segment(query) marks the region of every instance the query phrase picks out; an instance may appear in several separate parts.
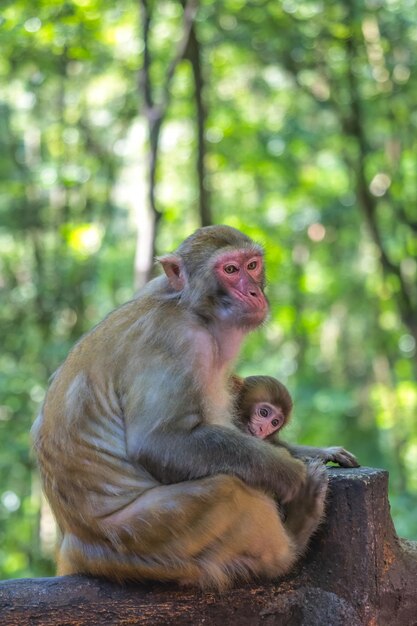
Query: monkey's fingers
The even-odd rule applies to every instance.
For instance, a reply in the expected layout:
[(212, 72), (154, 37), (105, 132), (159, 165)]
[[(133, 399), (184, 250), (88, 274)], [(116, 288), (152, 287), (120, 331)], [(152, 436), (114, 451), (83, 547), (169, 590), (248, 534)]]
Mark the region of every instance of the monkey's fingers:
[(343, 448), (339, 447), (334, 448), (329, 449), (330, 456), (329, 460), (339, 464), (342, 467), (359, 467), (360, 465), (357, 460), (355, 456), (351, 453)]
[(308, 462), (306, 466), (307, 468), (307, 479), (306, 483), (305, 490), (307, 489), (316, 496), (323, 496), (327, 488), (328, 482), (328, 474), (325, 466), (321, 460), (317, 459), (313, 459)]
[(354, 455), (348, 454), (344, 457), (344, 458), (342, 462), (338, 463), (343, 467), (360, 467), (360, 464)]
[(305, 464), (301, 461), (292, 458), (288, 459), (287, 463), (281, 466), (281, 471), (276, 491), (276, 495), (279, 501), (284, 504), (293, 500), (298, 494), (305, 484), (307, 476), (307, 469)]

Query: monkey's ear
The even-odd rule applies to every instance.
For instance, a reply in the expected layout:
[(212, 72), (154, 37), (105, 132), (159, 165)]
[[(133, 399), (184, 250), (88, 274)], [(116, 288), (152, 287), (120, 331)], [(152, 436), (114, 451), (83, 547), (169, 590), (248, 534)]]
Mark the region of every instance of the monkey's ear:
[(184, 266), (181, 258), (174, 255), (165, 255), (167, 256), (158, 257), (157, 259), (161, 264), (166, 275), (172, 288), (177, 291), (181, 291), (185, 286), (187, 281)]

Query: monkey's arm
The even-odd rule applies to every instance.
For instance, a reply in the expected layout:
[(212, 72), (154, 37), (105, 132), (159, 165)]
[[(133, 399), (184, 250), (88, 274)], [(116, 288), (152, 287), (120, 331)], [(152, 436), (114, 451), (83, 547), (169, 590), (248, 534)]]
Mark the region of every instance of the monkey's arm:
[(188, 416), (181, 420), (180, 426), (174, 424), (162, 429), (155, 429), (136, 437), (130, 448), (130, 455), (133, 461), (141, 465), (162, 483), (168, 484), (220, 474), (231, 474), (241, 479), (250, 486), (274, 493), (281, 502), (287, 502), (296, 495), (304, 483), (306, 476), (305, 464), (292, 456), (285, 448), (270, 447), (260, 440), (244, 434), (232, 427), (217, 426), (200, 423), (196, 415), (193, 420), (199, 424), (192, 429), (193, 416)]
[(232, 374), (229, 378), (228, 382), (231, 393), (235, 396), (241, 391), (244, 385), (244, 379), (236, 374)]
[(307, 446), (294, 445), (280, 442), (295, 458), (302, 459), (308, 459), (315, 458), (321, 459), (324, 463), (333, 462), (338, 464), (342, 467), (359, 467), (359, 463), (354, 455), (342, 447), (337, 446), (324, 448)]

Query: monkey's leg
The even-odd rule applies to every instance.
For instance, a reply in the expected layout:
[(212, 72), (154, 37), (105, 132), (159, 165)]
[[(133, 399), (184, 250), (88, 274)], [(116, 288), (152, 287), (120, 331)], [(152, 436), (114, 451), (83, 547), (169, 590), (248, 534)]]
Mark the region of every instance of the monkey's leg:
[(253, 575), (274, 577), (289, 571), (296, 558), (296, 549), (281, 521), (274, 502), (270, 497), (248, 487), (235, 477), (220, 475), (199, 480), (157, 487), (143, 494), (127, 506), (99, 522), (100, 532), (93, 541), (67, 532), (61, 548), (59, 573), (89, 573), (119, 580), (133, 579), (171, 580), (187, 584), (191, 583), (206, 587), (224, 588), (236, 578), (247, 578)]
[(307, 463), (307, 476), (306, 483), (294, 499), (285, 506), (286, 514), (285, 527), (293, 538), (299, 555), (304, 552), (311, 536), (316, 531), (324, 516), (325, 508), (325, 502), (328, 484), (328, 476), (326, 468), (321, 461), (315, 460)]

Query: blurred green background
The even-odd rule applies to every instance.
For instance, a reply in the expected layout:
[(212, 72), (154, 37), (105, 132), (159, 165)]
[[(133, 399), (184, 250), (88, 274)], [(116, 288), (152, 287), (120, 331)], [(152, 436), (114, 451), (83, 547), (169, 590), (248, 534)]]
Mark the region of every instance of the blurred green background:
[[(51, 517), (43, 500), (29, 440), (30, 425), (41, 404), (49, 378), (77, 338), (116, 306), (130, 298), (149, 271), (150, 254), (168, 252), (201, 223), (228, 223), (266, 244), (271, 315), (268, 324), (248, 338), (237, 367), (240, 374), (269, 373), (286, 382), (295, 398), (295, 416), (287, 438), (310, 444), (343, 445), (357, 454), (362, 464), (389, 469), (392, 512), (399, 535), (417, 539), (417, 281), (417, 13), (415, 0), (276, 1), (202, 0), (198, 9), (179, 0), (138, 1), (78, 0), (3, 0), (0, 21), (0, 572), (1, 578), (53, 574), (54, 531)], [(154, 177), (149, 165), (151, 154), (158, 160)]]

